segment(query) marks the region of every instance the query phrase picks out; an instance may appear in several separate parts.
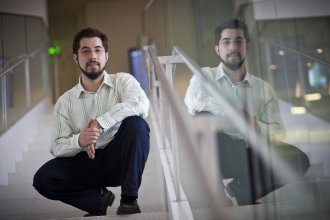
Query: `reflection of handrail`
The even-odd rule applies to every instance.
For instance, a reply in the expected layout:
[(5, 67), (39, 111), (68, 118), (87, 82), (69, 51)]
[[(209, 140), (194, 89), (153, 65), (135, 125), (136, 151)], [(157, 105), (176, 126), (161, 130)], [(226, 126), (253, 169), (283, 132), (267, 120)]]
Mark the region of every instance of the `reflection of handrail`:
[(265, 39), (261, 38), (260, 41), (264, 42), (268, 42), (277, 46), (284, 49), (296, 54), (297, 54), (318, 62), (329, 67), (330, 67), (330, 62), (328, 62), (317, 57), (310, 55), (309, 55), (298, 50), (284, 45), (276, 42), (277, 41), (272, 41)]
[(149, 9), (149, 8), (153, 3), (155, 0), (149, 0), (149, 1), (146, 5), (143, 10), (145, 11)]
[(234, 124), (242, 133), (251, 138), (251, 142), (253, 139), (253, 143), (257, 143), (256, 134), (251, 134), (251, 132), (247, 132), (247, 131), (251, 131), (247, 123), (243, 118), (242, 115), (238, 114), (237, 110), (233, 108), (231, 104), (221, 96), (218, 94), (222, 94), (219, 90), (214, 84), (209, 81), (201, 71), (200, 67), (183, 51), (178, 47), (174, 47), (173, 49), (173, 53), (180, 55), (184, 62), (188, 67), (204, 84), (207, 89), (213, 96), (216, 99), (217, 103), (221, 103), (223, 106), (224, 110), (228, 115), (229, 120), (233, 122)]
[[(173, 54), (178, 54), (191, 71), (204, 83), (205, 87), (208, 91), (214, 98), (216, 102), (221, 104), (227, 117), (239, 130), (249, 141), (254, 149), (254, 152), (260, 155), (263, 160), (267, 160), (268, 156), (267, 152), (262, 149), (270, 149), (269, 143), (263, 138), (258, 134), (256, 133), (255, 129), (251, 129), (248, 123), (244, 120), (243, 116), (239, 114), (237, 110), (222, 97), (220, 89), (214, 83), (207, 79), (196, 62), (189, 57), (185, 52), (178, 47), (173, 47)], [(281, 158), (271, 158), (276, 166), (277, 167), (273, 167), (276, 173), (280, 176), (285, 180), (289, 180), (293, 177), (296, 178), (297, 174), (283, 162)], [(287, 172), (283, 172), (284, 169)]]
[[(158, 85), (164, 93), (165, 97), (169, 103), (171, 114), (172, 112), (176, 122), (177, 129), (186, 143), (180, 146), (185, 147), (188, 155), (196, 165), (196, 172), (202, 180), (208, 195), (215, 207), (216, 214), (219, 219), (229, 219), (224, 208), (225, 206), (223, 199), (223, 190), (220, 189), (220, 179), (209, 176), (209, 172), (204, 168), (203, 164), (206, 161), (201, 161), (199, 152), (200, 148), (193, 137), (193, 131), (186, 116), (180, 108), (180, 104), (179, 101), (173, 92), (171, 85), (163, 67), (160, 62), (153, 47), (148, 47), (148, 53), (155, 70), (154, 72), (159, 81)], [(213, 83), (208, 80), (199, 67), (187, 54), (178, 47), (174, 47), (172, 55), (176, 61), (180, 59), (203, 83), (210, 94), (214, 96), (215, 101), (221, 104), (225, 108), (225, 112), (228, 118), (248, 139), (254, 149), (254, 152), (260, 155), (263, 159), (268, 161), (268, 152), (263, 149), (269, 149), (269, 144), (256, 133), (248, 124), (244, 119), (221, 95), (219, 88)], [(277, 166), (273, 167), (276, 173), (284, 180), (288, 180), (296, 177), (296, 174), (280, 159), (276, 158), (272, 158), (272, 162)], [(180, 182), (179, 178), (176, 182), (180, 190)], [(173, 153), (174, 153), (173, 157), (177, 156), (174, 148)], [(177, 168), (174, 164), (174, 173)], [(171, 175), (175, 176), (175, 173)]]
[[(169, 157), (166, 159), (167, 163), (162, 161), (165, 177), (165, 181), (167, 186), (167, 190), (169, 194), (169, 199), (173, 216), (172, 216), (174, 220), (178, 219), (179, 220), (181, 215), (185, 219), (192, 219), (191, 209), (187, 203), (184, 195), (182, 195), (180, 184), (180, 179), (178, 176), (178, 170), (177, 161), (174, 155), (170, 153), (166, 156)], [(178, 106), (178, 101), (176, 100), (171, 87), (169, 81), (166, 77), (165, 72), (156, 54), (156, 49), (150, 46), (147, 50), (149, 57), (151, 65), (150, 73), (150, 77), (155, 80), (155, 81), (151, 80), (152, 86), (153, 91), (161, 84), (163, 90), (171, 105), (171, 106), (175, 106), (174, 113), (181, 113), (176, 107)], [(154, 109), (157, 105), (156, 97), (160, 97), (157, 95), (155, 95), (151, 106), (154, 112), (164, 112), (164, 109)], [(174, 207), (173, 206), (173, 202), (178, 202), (178, 206), (183, 207), (179, 209)], [(154, 72), (156, 76), (152, 76)], [(183, 119), (180, 115), (179, 118)], [(179, 211), (181, 213), (175, 213)], [(161, 83), (156, 83), (158, 81)], [(162, 126), (161, 130), (164, 128)], [(154, 71), (151, 69), (154, 68)], [(165, 174), (168, 173), (168, 175)]]
[(33, 56), (40, 51), (45, 48), (46, 43), (42, 44), (37, 48), (27, 54), (24, 55), (13, 64), (12, 64), (8, 67), (7, 67), (0, 71), (0, 77), (2, 77), (9, 73), (10, 73), (11, 69), (12, 70), (22, 63), (26, 60)]
[[(330, 62), (326, 61), (314, 56), (307, 54), (302, 51), (292, 48), (293, 47), (284, 46), (283, 43), (279, 43), (273, 40), (271, 40), (263, 38), (256, 38), (255, 40), (259, 41), (268, 42), (275, 45), (280, 47), (281, 48), (288, 50), (296, 54), (300, 55), (318, 62), (325, 65), (329, 67), (330, 66)], [(236, 7), (236, 12), (234, 17), (242, 17), (243, 13), (244, 15), (244, 9), (245, 11), (247, 7), (252, 5), (253, 6), (256, 4), (262, 4), (261, 2), (251, 1), (253, 2), (249, 2), (239, 3)], [(280, 20), (280, 18), (277, 18), (277, 20)]]
[[(175, 118), (178, 129), (183, 138), (188, 144), (183, 146), (189, 146), (187, 152), (196, 164), (198, 169), (196, 173), (202, 177), (201, 179), (204, 181), (209, 196), (213, 201), (213, 203), (216, 207), (217, 216), (225, 217), (225, 213), (221, 212), (221, 207), (225, 206), (223, 198), (224, 198), (224, 191), (219, 190), (215, 190), (215, 188), (220, 187), (220, 183), (218, 181), (216, 187), (211, 185), (215, 183), (211, 181), (213, 180), (203, 168), (203, 163), (206, 161), (201, 161), (198, 159), (199, 155), (198, 151), (199, 147), (191, 136), (191, 135), (187, 118), (187, 115), (183, 113), (179, 106), (180, 106), (178, 98), (174, 95), (173, 90), (168, 81), (166, 77), (164, 68), (160, 63), (154, 48), (150, 47), (148, 49), (148, 53), (154, 66), (156, 75), (161, 83), (162, 87), (161, 87), (165, 94), (171, 107), (171, 111)], [(180, 52), (181, 58), (184, 58)]]

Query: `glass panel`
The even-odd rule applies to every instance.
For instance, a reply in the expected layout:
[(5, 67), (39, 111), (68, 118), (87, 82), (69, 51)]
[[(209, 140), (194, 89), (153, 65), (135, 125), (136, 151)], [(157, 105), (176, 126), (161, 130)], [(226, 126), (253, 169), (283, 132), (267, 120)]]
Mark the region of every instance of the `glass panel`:
[(208, 0), (209, 1), (200, 0), (196, 0), (194, 7), (196, 15), (194, 20), (196, 28), (196, 33), (197, 39), (196, 43), (197, 47), (197, 60), (200, 65), (203, 66), (215, 65), (218, 61), (217, 57), (214, 54), (214, 28), (219, 22), (224, 20), (231, 16), (234, 9), (233, 1), (224, 0), (220, 1)]
[(12, 124), (24, 114), (27, 109), (26, 89), (25, 80), (24, 63), (22, 63), (14, 69), (13, 73), (7, 76), (8, 77), (6, 85), (8, 86), (9, 95), (8, 93), (9, 100), (7, 101), (8, 105), (7, 107), (8, 127)]
[[(193, 151), (184, 138), (179, 129), (178, 134), (178, 157), (180, 172), (180, 176), (181, 184), (190, 206), (194, 219), (217, 219), (215, 211), (219, 204), (215, 205), (215, 204), (208, 188), (208, 185), (204, 178), (206, 177), (206, 179), (209, 175), (216, 176), (219, 174), (212, 172), (211, 168), (203, 179), (203, 175), (197, 171), (201, 170), (200, 165), (194, 160)], [(198, 160), (204, 159), (205, 165), (210, 167), (210, 161), (211, 153), (210, 149), (205, 148), (205, 146), (201, 146), (201, 149), (198, 150), (199, 156)], [(195, 123), (195, 126), (201, 126), (203, 125)], [(191, 152), (189, 155), (189, 150)]]
[[(269, 83), (274, 89), (279, 101), (280, 112), (286, 132), (286, 136), (281, 143), (286, 143), (285, 147), (278, 148), (276, 143), (271, 143), (270, 147), (274, 152), (267, 153), (266, 162), (268, 159), (272, 166), (286, 165), (292, 168), (293, 164), (292, 155), (298, 155), (302, 162), (308, 158), (311, 165), (306, 172), (301, 173), (307, 166), (303, 163), (298, 163), (293, 173), (287, 173), (290, 178), (296, 174), (304, 176), (284, 183), (282, 177), (278, 177), (278, 171), (274, 170), (274, 184), (279, 180), (284, 184), (262, 197), (258, 202), (262, 203), (263, 207), (256, 205), (246, 207), (245, 210), (265, 210), (256, 214), (262, 220), (271, 217), (275, 219), (291, 218), (309, 215), (306, 219), (327, 218), (328, 209), (320, 209), (319, 207), (325, 207), (330, 198), (328, 185), (330, 172), (329, 160), (330, 152), (329, 145), (330, 141), (329, 134), (330, 127), (329, 120), (329, 94), (330, 66), (328, 61), (329, 57), (329, 17), (279, 18), (256, 20), (253, 13), (246, 5), (236, 9), (250, 27), (252, 42), (246, 61), (248, 71)], [(220, 162), (222, 157), (226, 152), (225, 147), (226, 139), (220, 138), (218, 147), (220, 154)], [(274, 8), (267, 13), (280, 16), (284, 12)], [(249, 182), (258, 183), (258, 177), (251, 175)], [(244, 191), (256, 191), (259, 187), (246, 187)], [(253, 168), (242, 173), (258, 174)], [(286, 163), (277, 162), (277, 153)], [(299, 212), (295, 212), (295, 207), (307, 207)], [(240, 153), (228, 157), (238, 160)], [(257, 1), (249, 4), (261, 4), (266, 1)], [(240, 187), (235, 186), (233, 191), (241, 191)], [(274, 5), (279, 4), (283, 1), (275, 1)], [(287, 169), (283, 169), (280, 173), (285, 174)], [(240, 109), (234, 101), (235, 109)], [(236, 166), (240, 168), (238, 161), (235, 161)], [(223, 97), (224, 91), (217, 96)], [(249, 167), (249, 160), (244, 164)], [(289, 150), (283, 154), (282, 149)], [(263, 171), (258, 176), (264, 176)], [(221, 107), (224, 103), (218, 103)], [(236, 124), (232, 120), (230, 124)], [(266, 178), (264, 182), (270, 182)], [(221, 161), (226, 161), (225, 157)], [(263, 169), (262, 166), (256, 168)], [(286, 209), (286, 214), (282, 211)], [(276, 160), (272, 161), (274, 156)], [(236, 210), (240, 212), (241, 208)], [(201, 19), (205, 19), (202, 15)]]
[[(239, 17), (247, 23), (251, 34), (251, 42), (245, 62), (248, 72), (266, 82), (264, 86), (270, 85), (272, 89), (255, 93), (250, 100), (242, 98), (249, 87), (233, 84), (233, 92), (226, 93), (222, 90), (215, 94), (203, 97), (199, 93), (193, 98), (194, 103), (199, 98), (207, 103), (200, 104), (202, 110), (209, 103), (216, 105), (215, 111), (221, 112), (218, 117), (226, 117), (231, 120), (216, 124), (216, 119), (211, 115), (188, 116), (193, 130), (200, 129), (200, 133), (196, 132), (193, 139), (200, 147), (195, 155), (190, 154), (188, 143), (181, 130), (177, 131), (180, 168), (180, 177), (183, 188), (193, 210), (193, 214), (196, 219), (207, 219), (208, 214), (202, 212), (213, 206), (214, 199), (207, 192), (214, 188), (205, 185), (205, 179), (218, 174), (211, 172), (203, 172), (197, 164), (201, 158), (206, 165), (211, 160), (217, 159), (224, 178), (223, 182), (228, 188), (228, 194), (237, 197), (233, 201), (234, 209), (221, 210), (229, 215), (227, 219), (291, 219), (295, 218), (314, 219), (329, 219), (330, 186), (330, 147), (329, 101), (330, 89), (330, 16), (322, 14), (312, 16), (308, 14), (310, 6), (306, 1), (239, 1), (195, 0), (193, 1), (158, 1), (158, 9), (162, 12), (159, 18), (162, 22), (162, 32), (158, 32), (153, 22), (157, 15), (157, 10), (150, 8), (146, 17), (146, 32), (151, 34), (157, 47), (161, 48), (159, 55), (169, 55), (172, 46), (178, 45), (202, 66), (217, 67), (220, 62), (219, 56), (215, 53), (214, 30), (217, 25), (232, 17)], [(255, 116), (256, 124), (265, 127), (265, 135), (253, 142), (246, 137), (248, 133), (244, 133), (244, 126), (237, 123), (239, 117), (229, 117), (229, 114), (244, 113), (240, 110), (253, 110), (251, 114)], [(182, 100), (191, 77), (184, 67), (177, 64), (174, 77), (174, 89)], [(273, 132), (271, 126), (282, 123), (287, 135), (280, 141), (269, 141), (270, 137)], [(235, 125), (230, 128), (243, 133), (233, 141), (222, 135), (224, 129), (215, 128), (220, 125)], [(264, 114), (279, 115), (283, 122), (265, 122)], [(264, 106), (254, 105), (254, 100), (259, 97), (261, 102), (274, 91), (274, 95), (269, 102), (264, 102)], [(226, 167), (240, 172), (238, 177), (228, 178), (226, 171)], [(278, 109), (267, 112), (265, 108), (274, 100), (278, 100)], [(210, 139), (217, 140), (212, 144), (204, 144), (203, 139), (208, 130)], [(228, 101), (235, 109), (224, 108), (223, 98)], [(245, 197), (250, 197), (249, 206), (243, 206)], [(211, 84), (220, 87), (220, 81), (210, 80)], [(204, 155), (204, 149), (213, 150), (213, 154)], [(251, 107), (245, 109), (244, 99)], [(198, 89), (205, 90), (205, 85), (201, 85)], [(265, 157), (260, 157), (259, 152), (264, 152)], [(229, 148), (238, 148), (238, 153)], [(222, 186), (222, 178), (217, 181)], [(293, 15), (299, 11), (299, 16)], [(163, 50), (165, 44), (168, 50)], [(213, 146), (218, 152), (214, 153)], [(311, 165), (308, 166), (306, 157)], [(262, 148), (266, 151), (257, 151)], [(251, 126), (248, 131), (253, 130)]]
[(175, 72), (173, 76), (173, 83), (174, 89), (177, 94), (180, 98), (182, 101), (186, 93), (189, 82), (190, 79), (192, 74), (188, 67), (185, 65), (181, 64), (177, 64), (175, 67)]
[[(48, 70), (47, 55), (39, 55), (42, 54), (47, 54), (45, 51), (37, 54), (34, 57), (30, 58), (29, 69), (30, 88), (26, 88), (25, 67), (25, 62), (20, 63), (12, 72), (8, 72), (6, 76), (3, 79), (6, 86), (6, 102), (3, 98), (3, 93), (0, 94), (0, 126), (1, 130), (7, 128), (18, 120), (30, 108), (38, 102), (45, 96), (47, 89), (47, 78)], [(23, 16), (7, 14), (0, 14), (0, 22), (1, 26), (0, 31), (1, 40), (0, 47), (0, 69), (12, 65), (26, 54), (27, 50), (31, 51), (47, 41), (47, 32), (41, 19), (36, 17)], [(8, 108), (5, 112), (3, 106), (4, 101)], [(31, 98), (26, 93), (26, 91), (31, 91)], [(6, 120), (6, 125), (4, 125), (4, 120)]]
[(296, 19), (297, 26), (296, 28), (298, 38), (299, 36), (300, 49), (306, 53), (314, 57), (330, 62), (330, 31), (329, 27), (330, 23), (330, 17), (320, 17), (314, 18), (316, 17)]
[(30, 59), (30, 72), (31, 98), (32, 106), (34, 105), (44, 97), (44, 82), (42, 65), (41, 60), (41, 55), (39, 52), (37, 55)]
[(27, 34), (27, 50), (30, 51), (38, 46), (42, 43), (44, 42), (43, 36), (42, 21), (40, 18), (27, 17), (26, 20), (26, 26), (28, 31)]
[(168, 46), (167, 33), (166, 26), (167, 24), (165, 19), (166, 19), (165, 15), (166, 7), (166, 1), (162, 0), (157, 0), (159, 1), (154, 1), (152, 5), (145, 11), (143, 11), (143, 16), (144, 20), (142, 25), (144, 30), (142, 30), (149, 34), (142, 37), (144, 37), (143, 41), (143, 45), (148, 45), (153, 44), (157, 45), (158, 54), (161, 55), (165, 55), (169, 53), (170, 52), (170, 48)]
[(7, 15), (3, 15), (3, 40), (4, 62), (6, 63), (13, 62), (13, 59), (16, 59), (21, 55), (26, 52), (26, 46), (25, 41), (26, 37), (25, 32), (26, 31), (25, 26), (25, 20), (23, 16)]
[(0, 77), (0, 93), (1, 91), (0, 100), (0, 135), (4, 130), (5, 126), (3, 118), (4, 110), (3, 101), (4, 103), (3, 92), (3, 84), (2, 80), (6, 80), (5, 79), (4, 77)]
[(4, 69), (4, 62), (3, 47), (3, 41), (2, 37), (3, 35), (2, 28), (3, 30), (2, 26), (2, 22), (3, 16), (4, 15), (0, 14), (0, 71), (3, 67)]

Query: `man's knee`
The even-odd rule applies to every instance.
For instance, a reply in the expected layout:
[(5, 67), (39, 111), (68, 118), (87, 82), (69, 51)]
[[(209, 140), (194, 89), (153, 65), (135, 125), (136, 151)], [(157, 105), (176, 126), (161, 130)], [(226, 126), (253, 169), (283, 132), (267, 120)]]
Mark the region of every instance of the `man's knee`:
[(142, 118), (138, 116), (130, 116), (125, 119), (122, 123), (122, 127), (120, 130), (118, 138), (123, 138), (127, 141), (128, 140), (135, 142), (135, 144), (129, 144), (129, 147), (134, 147), (137, 149), (141, 149), (137, 152), (143, 152), (147, 154), (148, 154), (149, 150), (149, 144), (150, 140), (149, 134), (150, 130), (148, 125), (146, 121)]
[(47, 170), (46, 172), (44, 166), (42, 166), (35, 174), (33, 178), (33, 185), (34, 187), (40, 194), (49, 199), (54, 199), (51, 195), (49, 188), (50, 186), (48, 185), (47, 176)]
[(125, 128), (134, 132), (149, 132), (150, 130), (148, 125), (146, 121), (142, 118), (138, 116), (129, 116), (123, 120), (122, 124)]
[(35, 174), (33, 178), (33, 185), (36, 190), (41, 194), (44, 195), (46, 190), (45, 191), (46, 185), (44, 179), (45, 178), (43, 174), (42, 169), (39, 169)]
[(42, 178), (43, 180), (42, 175), (40, 169), (35, 173), (35, 174), (33, 178), (33, 186), (38, 190), (42, 185), (42, 181), (43, 183)]

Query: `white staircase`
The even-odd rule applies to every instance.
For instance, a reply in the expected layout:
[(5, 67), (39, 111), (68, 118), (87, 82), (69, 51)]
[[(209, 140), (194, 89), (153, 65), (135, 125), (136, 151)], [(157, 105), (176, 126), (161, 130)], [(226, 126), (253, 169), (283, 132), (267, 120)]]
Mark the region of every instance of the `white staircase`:
[[(81, 217), (87, 213), (58, 201), (53, 201), (45, 198), (38, 193), (32, 185), (33, 176), (39, 167), (53, 157), (49, 152), (49, 143), (51, 132), (52, 119), (51, 111), (46, 115), (40, 116), (39, 126), (40, 128), (29, 145), (27, 151), (22, 153), (22, 161), (16, 163), (15, 169), (15, 173), (10, 173), (8, 177), (8, 185), (4, 186), (0, 186), (0, 220), (22, 219), (26, 220), (49, 219), (86, 219)], [(120, 187), (112, 188), (107, 188), (116, 194), (116, 199), (112, 207), (108, 207), (107, 216), (97, 217), (89, 217), (88, 219), (142, 219), (140, 220), (157, 219), (162, 220), (168, 219), (166, 196), (165, 197), (166, 190), (163, 181), (163, 176), (158, 153), (151, 134), (151, 145), (150, 152), (139, 193), (139, 203), (142, 213), (138, 214), (123, 216), (116, 216), (116, 210), (119, 205), (120, 195)]]

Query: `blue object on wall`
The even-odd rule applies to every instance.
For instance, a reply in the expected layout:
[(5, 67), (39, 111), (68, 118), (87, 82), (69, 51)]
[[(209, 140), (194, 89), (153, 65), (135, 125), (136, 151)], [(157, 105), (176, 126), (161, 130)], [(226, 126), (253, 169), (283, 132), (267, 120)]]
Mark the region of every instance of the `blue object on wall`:
[(146, 92), (149, 90), (149, 84), (148, 75), (144, 58), (144, 54), (142, 50), (142, 49), (137, 48), (133, 48), (129, 50), (129, 55), (130, 69), (131, 73), (137, 80), (140, 84), (143, 90)]

